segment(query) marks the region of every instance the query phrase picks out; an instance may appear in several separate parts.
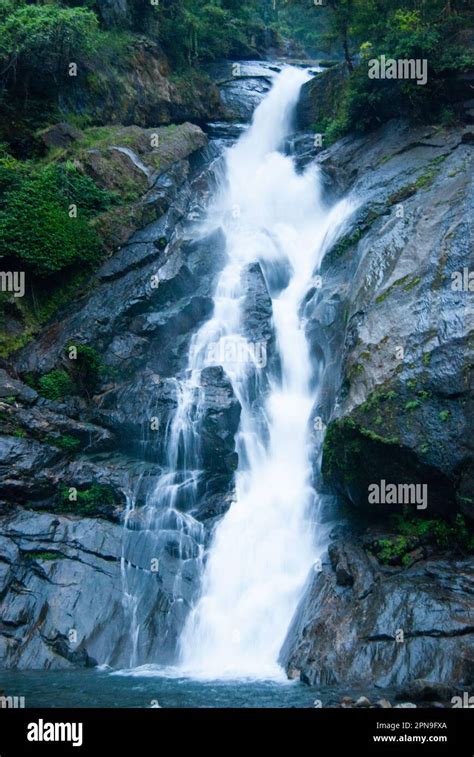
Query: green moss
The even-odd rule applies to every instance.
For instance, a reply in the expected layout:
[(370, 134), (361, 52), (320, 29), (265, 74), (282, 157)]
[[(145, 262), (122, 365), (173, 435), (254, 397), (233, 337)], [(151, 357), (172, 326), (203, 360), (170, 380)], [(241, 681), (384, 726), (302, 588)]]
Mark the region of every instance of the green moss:
[(413, 401), (408, 401), (405, 405), (405, 410), (408, 411), (412, 411), (420, 407), (422, 405), (421, 404), (420, 400), (411, 400)]
[(348, 377), (351, 382), (359, 375), (361, 375), (365, 370), (364, 366), (360, 363), (354, 363), (350, 368), (348, 371)]
[(88, 488), (77, 491), (77, 499), (71, 501), (69, 488), (65, 486), (60, 488), (59, 495), (59, 501), (54, 507), (55, 511), (79, 515), (90, 516), (98, 514), (104, 506), (112, 506), (116, 502), (113, 490), (109, 486), (94, 484)]
[(443, 155), (431, 160), (428, 169), (413, 182), (401, 188), (395, 193), (389, 197), (389, 203), (392, 205), (397, 204), (408, 198), (417, 192), (418, 190), (428, 188), (433, 182), (440, 170), (440, 164), (446, 159), (447, 155)]
[(431, 353), (429, 352), (424, 352), (422, 356), (422, 362), (425, 367), (429, 366), (431, 361)]
[(408, 275), (397, 280), (383, 293), (377, 297), (375, 301), (378, 304), (384, 301), (392, 292), (396, 287), (401, 286), (409, 279)]
[(412, 279), (407, 285), (402, 288), (406, 292), (410, 291), (420, 283), (421, 279), (418, 275)]
[(63, 553), (59, 552), (36, 551), (32, 551), (25, 554), (26, 559), (36, 560), (55, 561), (53, 560), (63, 559), (66, 557)]
[(48, 437), (47, 439), (48, 443), (61, 449), (65, 451), (73, 452), (77, 450), (80, 446), (80, 441), (76, 438), (69, 435), (65, 434), (57, 437)]
[(472, 553), (474, 549), (474, 537), (463, 516), (458, 514), (453, 522), (449, 523), (439, 518), (424, 520), (411, 516), (396, 514), (391, 517), (391, 526), (396, 530), (397, 534), (390, 538), (377, 540), (371, 549), (381, 563), (386, 564), (401, 564), (407, 566), (413, 561), (408, 553), (417, 547), (430, 545), (442, 551), (454, 549), (466, 553)]
[(430, 396), (432, 396), (430, 391), (422, 390), (417, 391), (417, 395), (420, 399), (421, 402), (426, 401), (432, 397)]
[(400, 440), (396, 437), (383, 437), (372, 430), (364, 427), (360, 427), (361, 434), (374, 441), (390, 445), (396, 445), (400, 443)]
[(357, 229), (355, 232), (342, 238), (339, 242), (337, 242), (333, 248), (332, 253), (335, 258), (339, 257), (345, 253), (348, 249), (357, 244), (362, 237), (363, 233), (361, 229)]
[[(87, 394), (95, 390), (105, 370), (101, 355), (92, 346), (85, 344), (77, 344), (69, 343), (65, 351), (70, 363), (75, 382), (80, 389)], [(75, 359), (70, 356), (76, 354)]]
[(446, 422), (449, 420), (450, 416), (450, 411), (448, 410), (444, 410), (440, 412), (439, 413), (439, 417), (442, 422)]

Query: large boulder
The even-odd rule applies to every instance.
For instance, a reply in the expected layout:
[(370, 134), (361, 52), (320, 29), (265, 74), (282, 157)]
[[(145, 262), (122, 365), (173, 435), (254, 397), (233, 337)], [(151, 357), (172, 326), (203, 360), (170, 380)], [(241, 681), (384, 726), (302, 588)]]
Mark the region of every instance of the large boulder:
[(345, 82), (348, 75), (347, 67), (344, 62), (338, 65), (325, 70), (318, 74), (302, 86), (300, 98), (296, 110), (296, 116), (298, 129), (303, 130), (326, 123), (337, 115)]
[(474, 587), (474, 568), (470, 560), (424, 560), (405, 570), (398, 568), (382, 568), (357, 539), (337, 539), (330, 547), (329, 558), (309, 579), (309, 586), (292, 623), (281, 653), (281, 660), (288, 670), (299, 670), (302, 681), (312, 685), (374, 685), (385, 688), (401, 685), (414, 678), (454, 685), (472, 686), (474, 682), (474, 651), (472, 642), (471, 594)]

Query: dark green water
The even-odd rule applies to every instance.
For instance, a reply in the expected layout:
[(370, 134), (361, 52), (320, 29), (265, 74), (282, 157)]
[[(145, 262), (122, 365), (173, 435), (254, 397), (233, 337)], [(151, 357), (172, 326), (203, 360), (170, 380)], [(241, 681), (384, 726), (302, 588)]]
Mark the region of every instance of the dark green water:
[[(367, 691), (349, 692), (340, 690), (311, 688), (299, 682), (251, 681), (200, 681), (187, 678), (167, 677), (156, 675), (118, 675), (96, 669), (58, 672), (32, 671), (24, 672), (0, 671), (0, 687), (7, 695), (25, 697), (25, 707), (87, 707), (110, 708), (118, 707), (149, 708), (156, 705), (156, 700), (162, 708), (251, 707), (312, 708), (316, 699), (321, 700), (323, 706), (339, 701), (346, 692), (359, 695)], [(375, 698), (379, 698), (382, 694), (378, 693)]]

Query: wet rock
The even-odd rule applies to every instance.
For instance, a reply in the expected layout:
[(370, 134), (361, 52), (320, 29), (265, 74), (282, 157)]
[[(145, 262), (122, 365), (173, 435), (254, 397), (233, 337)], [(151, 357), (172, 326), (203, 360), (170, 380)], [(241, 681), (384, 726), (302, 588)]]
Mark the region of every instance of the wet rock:
[(330, 545), (328, 552), (332, 567), (335, 572), (337, 584), (341, 586), (352, 586), (354, 582), (354, 578), (350, 571), (348, 558), (343, 549), (338, 548), (336, 545)]
[(312, 685), (335, 684), (349, 681), (356, 685), (374, 685), (385, 688), (404, 684), (415, 678), (443, 681), (447, 687), (472, 678), (472, 625), (469, 595), (473, 588), (474, 568), (470, 559), (452, 561), (435, 559), (422, 561), (408, 569), (400, 570), (381, 568), (358, 542), (346, 539), (334, 545), (338, 553), (344, 553), (351, 574), (354, 578), (353, 586), (340, 589), (334, 564), (324, 562), (322, 571), (313, 575), (310, 586), (301, 602), (282, 649), (281, 660), (286, 666), (301, 669), (301, 679)]
[(447, 128), (442, 135), (431, 127), (414, 127), (402, 120), (392, 121), (370, 135), (345, 138), (318, 155), (318, 163), (327, 171), (332, 171), (337, 185), (360, 201), (351, 223), (322, 261), (323, 291), (316, 291), (305, 305), (309, 338), (331, 367), (322, 383), (320, 416), (338, 407), (326, 434), (322, 464), (325, 481), (357, 507), (387, 516), (397, 510), (396, 504), (372, 504), (368, 500), (368, 485), (384, 480), (396, 484), (416, 484), (428, 486), (427, 514), (452, 517), (459, 512), (472, 519), (473, 512), (468, 492), (474, 468), (471, 451), (465, 441), (470, 435), (470, 393), (468, 373), (472, 328), (466, 292), (453, 289), (453, 275), (467, 266), (470, 223), (474, 207), (469, 167), (473, 158), (469, 146), (463, 142), (466, 127)]
[(398, 700), (410, 700), (416, 702), (443, 702), (450, 701), (453, 696), (457, 693), (457, 688), (438, 682), (433, 682), (421, 679), (417, 679), (404, 684), (394, 697)]
[(322, 113), (327, 121), (337, 115), (337, 109), (339, 104), (343, 86), (348, 74), (346, 64), (340, 64), (318, 74), (303, 85), (296, 112), (297, 124), (300, 130), (312, 128), (321, 121)]
[(366, 696), (362, 696), (357, 699), (355, 703), (355, 707), (363, 708), (372, 706), (371, 705), (370, 701)]
[(206, 471), (232, 474), (237, 468), (238, 458), (235, 448), (235, 436), (240, 418), (240, 404), (234, 395), (232, 386), (221, 366), (212, 366), (203, 369), (201, 373), (201, 384), (204, 395), (199, 407), (199, 413), (202, 419), (199, 437), (203, 467)]
[(262, 270), (259, 262), (245, 267), (242, 278), (242, 284), (245, 294), (242, 309), (242, 321), (244, 325), (245, 335), (251, 342), (262, 342), (266, 344), (274, 340), (274, 332), (272, 322), (272, 302), (268, 292)]
[(0, 401), (7, 399), (14, 399), (23, 403), (31, 404), (37, 400), (38, 396), (36, 391), (21, 381), (12, 377), (5, 369), (0, 369)]
[(255, 109), (269, 90), (276, 72), (275, 67), (270, 65), (266, 62), (248, 61), (240, 61), (236, 63), (228, 61), (212, 64), (207, 68), (219, 89), (226, 119), (244, 122), (249, 121)]

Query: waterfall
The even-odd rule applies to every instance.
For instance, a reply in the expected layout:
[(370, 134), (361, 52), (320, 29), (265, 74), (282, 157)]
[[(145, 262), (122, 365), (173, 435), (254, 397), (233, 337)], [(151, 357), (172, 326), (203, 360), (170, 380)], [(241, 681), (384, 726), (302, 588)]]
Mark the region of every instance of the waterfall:
[[(351, 208), (345, 200), (328, 209), (322, 201), (320, 171), (315, 165), (298, 175), (292, 159), (280, 151), (291, 129), (292, 116), (302, 85), (310, 74), (288, 66), (276, 79), (273, 87), (256, 111), (250, 128), (226, 154), (226, 175), (208, 218), (209, 229), (220, 226), (225, 232), (228, 260), (216, 287), (213, 316), (194, 336), (190, 351), (188, 388), (183, 389), (171, 436), (191, 454), (196, 443), (195, 428), (189, 421), (190, 396), (197, 390), (201, 368), (218, 363), (222, 365), (242, 406), (241, 418), (236, 443), (239, 457), (235, 501), (215, 529), (205, 564), (200, 598), (188, 615), (180, 640), (180, 668), (187, 675), (210, 678), (233, 677), (271, 678), (283, 676), (276, 660), (307, 577), (323, 548), (317, 527), (318, 497), (311, 483), (318, 451), (311, 442), (311, 412), (318, 399), (313, 365), (300, 311), (303, 298), (314, 283), (321, 257), (338, 233)], [(266, 277), (272, 299), (277, 360), (264, 366), (256, 348), (246, 338), (241, 309), (243, 297), (242, 276), (249, 263), (260, 262)]]

